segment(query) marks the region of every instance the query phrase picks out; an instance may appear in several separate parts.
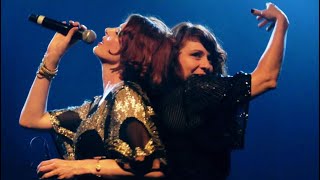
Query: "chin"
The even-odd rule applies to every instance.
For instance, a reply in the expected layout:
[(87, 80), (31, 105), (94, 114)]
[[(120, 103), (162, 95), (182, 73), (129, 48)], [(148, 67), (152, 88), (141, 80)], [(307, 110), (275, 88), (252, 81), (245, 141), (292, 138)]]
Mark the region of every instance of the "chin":
[(99, 50), (98, 46), (95, 46), (92, 51), (94, 55), (100, 59), (104, 59), (103, 57), (104, 55), (102, 54), (104, 53), (100, 51), (102, 50)]
[(96, 54), (96, 48), (99, 46), (95, 46), (92, 50), (93, 54), (97, 55)]

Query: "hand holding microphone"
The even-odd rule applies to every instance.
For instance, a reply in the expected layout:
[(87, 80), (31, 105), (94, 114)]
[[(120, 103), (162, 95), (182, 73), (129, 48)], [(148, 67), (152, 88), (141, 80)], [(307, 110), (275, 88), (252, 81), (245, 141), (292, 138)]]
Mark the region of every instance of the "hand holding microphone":
[(29, 20), (42, 26), (43, 27), (53, 30), (57, 32), (52, 39), (49, 44), (46, 52), (44, 56), (43, 61), (45, 61), (47, 68), (53, 70), (57, 69), (59, 63), (61, 58), (65, 53), (77, 40), (81, 40), (89, 44), (93, 43), (96, 39), (96, 35), (94, 31), (88, 30), (84, 25), (80, 25), (80, 23), (71, 21), (70, 20), (70, 24), (66, 24), (49, 18), (41, 15), (30, 14)]
[[(62, 34), (66, 36), (71, 28), (75, 27), (74, 26), (66, 24), (63, 23), (49, 18), (42, 15), (38, 15), (32, 14), (29, 16), (29, 20), (38, 24), (46, 28), (53, 30)], [(85, 30), (79, 29), (79, 30), (75, 32), (72, 38), (78, 39), (90, 44), (94, 42), (96, 38), (96, 33), (92, 30)]]

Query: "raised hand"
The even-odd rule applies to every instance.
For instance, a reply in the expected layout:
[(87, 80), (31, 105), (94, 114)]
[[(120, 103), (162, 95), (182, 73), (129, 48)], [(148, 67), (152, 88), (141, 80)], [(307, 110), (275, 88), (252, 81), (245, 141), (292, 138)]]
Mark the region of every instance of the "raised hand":
[(251, 12), (252, 14), (257, 16), (257, 20), (259, 20), (260, 21), (258, 25), (258, 27), (262, 27), (270, 23), (270, 25), (265, 29), (268, 31), (269, 31), (274, 27), (277, 20), (286, 21), (288, 24), (288, 20), (286, 16), (277, 6), (272, 3), (268, 2), (267, 4), (266, 2), (266, 9), (261, 10), (257, 9), (251, 9)]
[(45, 54), (46, 62), (46, 66), (51, 67), (54, 69), (58, 64), (61, 58), (70, 47), (78, 41), (77, 39), (72, 38), (72, 37), (77, 30), (80, 29), (85, 30), (87, 29), (86, 26), (82, 25), (81, 26), (79, 22), (75, 22), (70, 20), (69, 23), (74, 26), (68, 33), (66, 36), (63, 35), (59, 33), (56, 33), (51, 40), (47, 48), (47, 50)]

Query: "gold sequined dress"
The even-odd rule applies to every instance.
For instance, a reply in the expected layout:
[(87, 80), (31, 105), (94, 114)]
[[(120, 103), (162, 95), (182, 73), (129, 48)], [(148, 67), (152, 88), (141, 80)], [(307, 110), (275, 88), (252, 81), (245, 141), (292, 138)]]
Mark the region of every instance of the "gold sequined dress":
[(59, 151), (63, 158), (71, 160), (76, 159), (85, 159), (92, 158), (96, 156), (103, 156), (110, 159), (115, 159), (121, 167), (129, 164), (130, 169), (124, 169), (134, 173), (143, 174), (152, 171), (152, 163), (154, 159), (160, 160), (162, 168), (166, 165), (165, 153), (165, 149), (159, 137), (158, 131), (155, 123), (156, 119), (153, 109), (150, 105), (149, 100), (137, 84), (130, 82), (123, 82), (116, 85), (106, 97), (104, 101), (99, 105), (102, 96), (97, 96), (90, 100), (85, 101), (81, 106), (69, 107), (66, 109), (54, 110), (50, 112), (51, 118), (55, 136), (55, 140)]

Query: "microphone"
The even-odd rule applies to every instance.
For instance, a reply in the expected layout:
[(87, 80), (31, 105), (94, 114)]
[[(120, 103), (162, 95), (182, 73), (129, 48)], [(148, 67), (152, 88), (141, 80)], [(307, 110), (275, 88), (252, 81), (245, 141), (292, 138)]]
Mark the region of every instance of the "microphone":
[[(55, 31), (60, 33), (64, 35), (68, 35), (67, 34), (71, 28), (75, 27), (49, 18), (42, 15), (31, 14), (28, 19), (33, 22), (38, 24), (44, 27)], [(88, 44), (90, 44), (94, 42), (96, 38), (96, 33), (92, 30), (84, 30), (78, 29), (73, 36), (73, 38), (81, 40)]]

